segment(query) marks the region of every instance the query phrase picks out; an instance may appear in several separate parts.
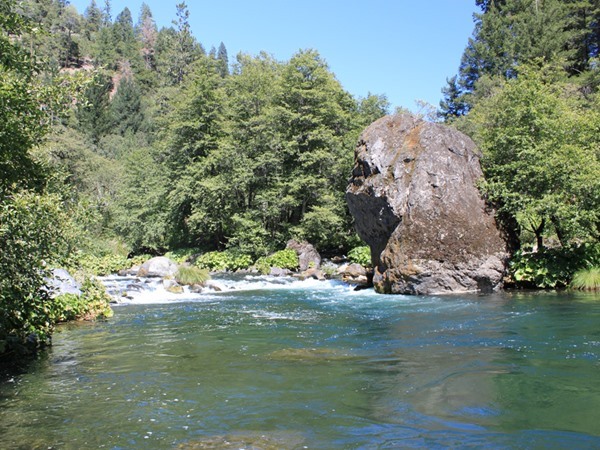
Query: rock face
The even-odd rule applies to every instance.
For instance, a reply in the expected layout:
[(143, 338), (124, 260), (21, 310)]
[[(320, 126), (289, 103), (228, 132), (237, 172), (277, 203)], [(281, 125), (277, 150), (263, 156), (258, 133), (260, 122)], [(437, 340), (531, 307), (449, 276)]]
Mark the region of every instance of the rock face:
[(319, 268), (321, 263), (321, 257), (313, 245), (307, 242), (298, 242), (294, 240), (291, 240), (287, 242), (286, 248), (295, 250), (298, 255), (299, 261), (299, 271), (305, 271), (310, 268)]
[(479, 153), (471, 139), (459, 132), (442, 125), (425, 122), (410, 115), (405, 114), (381, 118), (366, 129), (360, 137), (355, 154), (355, 164), (346, 193), (346, 197), (359, 235), (370, 246), (374, 271), (373, 283), (377, 292), (404, 294), (429, 294), (476, 291), (490, 292), (501, 286), (508, 254), (507, 245), (502, 232), (497, 227), (493, 210), (487, 207), (476, 186), (477, 180), (482, 176)]
[(173, 276), (177, 273), (178, 265), (173, 261), (168, 258), (164, 257), (154, 257), (142, 264), (140, 268), (137, 273), (137, 276), (146, 277), (160, 277)]
[(54, 297), (66, 294), (81, 295), (82, 293), (80, 284), (71, 276), (69, 272), (64, 269), (52, 269), (52, 276), (46, 280), (49, 288), (51, 289), (52, 295)]

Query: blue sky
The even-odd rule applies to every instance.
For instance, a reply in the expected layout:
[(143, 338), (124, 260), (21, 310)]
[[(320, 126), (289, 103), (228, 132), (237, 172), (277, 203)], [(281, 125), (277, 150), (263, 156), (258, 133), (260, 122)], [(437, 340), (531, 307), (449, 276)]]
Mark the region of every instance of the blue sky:
[[(328, 63), (331, 70), (347, 91), (356, 97), (363, 97), (369, 93), (386, 94), (393, 108), (400, 106), (417, 111), (416, 100), (422, 100), (438, 106), (446, 80), (457, 72), (462, 53), (473, 30), (473, 13), (478, 11), (474, 0), (305, 0), (299, 1), (277, 0), (219, 0), (201, 1), (187, 0), (192, 32), (208, 51), (213, 46), (218, 47), (221, 41), (225, 44), (232, 62), (239, 51), (254, 55), (264, 50), (280, 61), (286, 61), (300, 49), (315, 48)], [(159, 27), (169, 26), (175, 17), (177, 0), (146, 0)], [(113, 18), (127, 6), (136, 22), (142, 4), (141, 0), (111, 0)], [(82, 13), (91, 0), (71, 0), (72, 4)], [(104, 0), (95, 0), (99, 6), (104, 5)]]

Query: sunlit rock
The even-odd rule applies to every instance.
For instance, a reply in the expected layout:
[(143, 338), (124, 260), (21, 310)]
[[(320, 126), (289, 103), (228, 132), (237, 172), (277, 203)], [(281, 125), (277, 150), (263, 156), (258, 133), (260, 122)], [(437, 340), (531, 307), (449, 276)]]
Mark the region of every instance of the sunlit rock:
[(173, 276), (177, 273), (178, 267), (177, 263), (165, 257), (154, 257), (142, 264), (140, 268), (137, 273), (137, 276), (144, 277), (162, 277)]
[(482, 175), (479, 152), (469, 137), (447, 126), (427, 122), (407, 114), (383, 117), (363, 131), (356, 148), (354, 169), (346, 193), (349, 208), (354, 218), (357, 232), (370, 247), (374, 270), (373, 283), (378, 293), (427, 294), (477, 291), (490, 292), (501, 286), (508, 254), (506, 242), (496, 223), (494, 211), (487, 206), (476, 185)]

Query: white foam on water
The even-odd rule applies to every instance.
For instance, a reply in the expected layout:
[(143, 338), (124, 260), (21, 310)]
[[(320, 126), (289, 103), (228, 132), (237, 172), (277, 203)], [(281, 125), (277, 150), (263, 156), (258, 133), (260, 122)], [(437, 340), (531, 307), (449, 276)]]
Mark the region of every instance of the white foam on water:
[(142, 278), (127, 276), (112, 275), (99, 278), (118, 304), (156, 304), (188, 302), (192, 301), (197, 302), (225, 300), (231, 294), (255, 291), (280, 291), (284, 290), (305, 291), (311, 295), (317, 295), (322, 299), (324, 293), (332, 293), (331, 298), (336, 298), (357, 295), (364, 296), (373, 291), (355, 291), (353, 286), (340, 281), (332, 280), (300, 279), (292, 277), (283, 277), (248, 275), (236, 275), (228, 276), (220, 275), (209, 281), (201, 293), (191, 292), (188, 286), (183, 286), (183, 293), (176, 293), (170, 292), (164, 287), (163, 280), (158, 278)]

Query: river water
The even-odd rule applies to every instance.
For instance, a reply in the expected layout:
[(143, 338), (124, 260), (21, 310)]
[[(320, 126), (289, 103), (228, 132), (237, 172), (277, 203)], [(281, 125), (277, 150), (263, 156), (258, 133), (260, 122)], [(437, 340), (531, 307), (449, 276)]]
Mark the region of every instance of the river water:
[(115, 306), (115, 317), (103, 323), (64, 326), (55, 334), (52, 349), (25, 371), (0, 383), (0, 449), (205, 449), (209, 448), (240, 449), (544, 448), (600, 448), (600, 294), (569, 293), (510, 293), (482, 296), (415, 297), (375, 295), (372, 291), (356, 291), (340, 283), (247, 278), (221, 281), (223, 292), (181, 296), (141, 293), (126, 304)]

